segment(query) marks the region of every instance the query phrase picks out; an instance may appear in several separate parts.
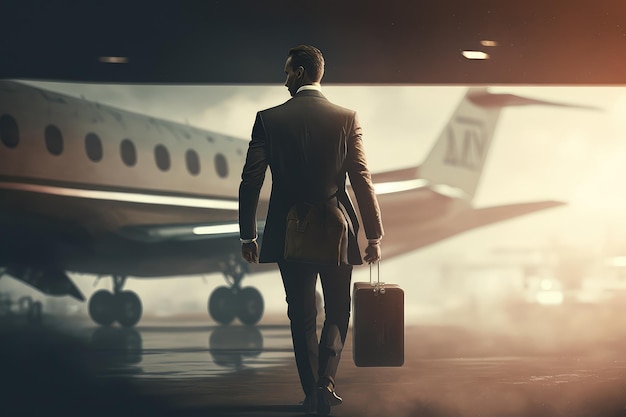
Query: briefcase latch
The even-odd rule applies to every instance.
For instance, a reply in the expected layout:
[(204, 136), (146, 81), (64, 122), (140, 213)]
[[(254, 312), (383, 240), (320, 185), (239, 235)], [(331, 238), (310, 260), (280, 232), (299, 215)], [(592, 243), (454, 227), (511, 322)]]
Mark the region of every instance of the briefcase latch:
[(384, 295), (386, 291), (385, 287), (385, 283), (379, 281), (373, 284), (373, 292), (377, 295), (379, 294)]

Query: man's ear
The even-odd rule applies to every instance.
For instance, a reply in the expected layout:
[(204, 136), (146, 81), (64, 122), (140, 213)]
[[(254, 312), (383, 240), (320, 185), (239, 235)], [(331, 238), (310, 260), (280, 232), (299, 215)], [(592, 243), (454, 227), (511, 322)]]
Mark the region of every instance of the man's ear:
[(305, 70), (303, 66), (299, 66), (297, 70), (297, 77), (301, 79), (304, 77)]

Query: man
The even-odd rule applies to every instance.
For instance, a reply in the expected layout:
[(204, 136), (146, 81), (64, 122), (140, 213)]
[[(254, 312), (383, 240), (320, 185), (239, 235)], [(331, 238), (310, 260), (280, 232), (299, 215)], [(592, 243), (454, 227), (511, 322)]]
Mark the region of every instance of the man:
[[(355, 210), (346, 191), (346, 173), (354, 191), (368, 241), (364, 259), (368, 263), (380, 261), (380, 242), (383, 232), (380, 211), (366, 163), (361, 136), (362, 132), (355, 112), (330, 103), (322, 94), (320, 84), (324, 71), (324, 60), (320, 51), (313, 46), (301, 45), (290, 50), (285, 64), (286, 86), (293, 97), (283, 104), (257, 113), (239, 191), (239, 220), (242, 255), (248, 262), (278, 262), (286, 294), (296, 363), (302, 387), (306, 396), (304, 402), (305, 411), (328, 415), (331, 406), (341, 404), (342, 400), (335, 392), (335, 376), (346, 337), (350, 313), (350, 292), (352, 265), (362, 264), (357, 238), (359, 225)], [(348, 245), (343, 251), (341, 266), (330, 266), (302, 263), (283, 260), (287, 213), (295, 203), (301, 201), (331, 201), (337, 203), (349, 222)], [(272, 174), (272, 188), (260, 254), (258, 256), (256, 213), (260, 192), (268, 164)], [(318, 274), (323, 288), (325, 308), (325, 320), (319, 343), (316, 332), (316, 316), (315, 287)]]

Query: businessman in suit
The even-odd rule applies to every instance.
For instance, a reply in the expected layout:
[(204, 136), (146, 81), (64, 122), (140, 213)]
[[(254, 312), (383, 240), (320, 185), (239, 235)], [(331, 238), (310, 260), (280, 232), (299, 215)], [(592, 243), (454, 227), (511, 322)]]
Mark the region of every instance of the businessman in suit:
[[(286, 86), (293, 97), (283, 104), (257, 113), (243, 171), (239, 192), (239, 220), (242, 255), (248, 263), (278, 262), (285, 290), (296, 362), (301, 384), (305, 394), (304, 411), (328, 415), (331, 406), (341, 404), (342, 400), (335, 390), (335, 376), (347, 334), (350, 312), (350, 292), (352, 267), (363, 263), (357, 241), (359, 223), (356, 211), (346, 191), (346, 174), (355, 194), (368, 243), (363, 260), (369, 263), (376, 262), (381, 258), (380, 242), (383, 235), (381, 216), (364, 153), (361, 128), (355, 112), (330, 103), (322, 94), (320, 82), (324, 72), (324, 58), (317, 48), (305, 44), (290, 50), (285, 64)], [(348, 221), (347, 244), (342, 252), (342, 263), (337, 266), (332, 266), (286, 261), (283, 256), (284, 252), (287, 214), (291, 207), (299, 200), (316, 201), (328, 201), (339, 206)], [(272, 175), (272, 189), (259, 255), (257, 241), (256, 214), (260, 191), (269, 165)], [(316, 315), (315, 288), (318, 274), (323, 288), (325, 308), (325, 320), (319, 341), (316, 332)]]

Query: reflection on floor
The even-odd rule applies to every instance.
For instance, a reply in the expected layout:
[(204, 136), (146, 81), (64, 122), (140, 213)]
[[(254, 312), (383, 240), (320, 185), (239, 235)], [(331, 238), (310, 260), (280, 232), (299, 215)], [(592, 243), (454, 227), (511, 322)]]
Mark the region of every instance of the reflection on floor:
[(130, 375), (143, 378), (184, 378), (221, 375), (225, 373), (282, 365), (293, 357), (289, 327), (284, 325), (246, 326), (199, 326), (195, 323), (185, 323), (180, 325), (171, 326), (147, 325), (136, 328), (106, 327), (88, 327), (75, 330), (75, 335), (86, 339), (94, 357), (102, 364), (102, 373), (106, 375)]

